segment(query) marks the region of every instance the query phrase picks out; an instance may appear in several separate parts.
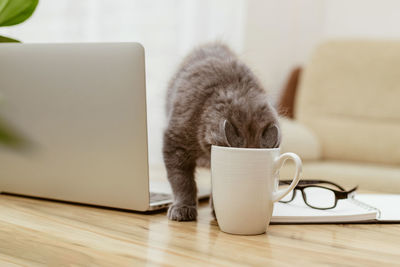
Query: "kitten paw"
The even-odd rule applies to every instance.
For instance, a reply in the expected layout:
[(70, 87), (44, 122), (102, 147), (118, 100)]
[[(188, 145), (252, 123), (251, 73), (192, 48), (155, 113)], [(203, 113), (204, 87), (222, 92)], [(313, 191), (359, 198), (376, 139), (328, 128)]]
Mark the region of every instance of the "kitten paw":
[(196, 220), (197, 216), (197, 210), (196, 206), (190, 206), (182, 204), (174, 204), (169, 207), (167, 216), (170, 220), (181, 221), (191, 221)]

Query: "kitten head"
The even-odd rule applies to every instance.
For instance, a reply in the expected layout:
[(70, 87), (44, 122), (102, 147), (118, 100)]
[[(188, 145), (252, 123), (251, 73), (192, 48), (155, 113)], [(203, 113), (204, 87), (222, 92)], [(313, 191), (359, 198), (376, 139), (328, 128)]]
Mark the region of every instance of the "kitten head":
[(224, 142), (223, 143), (224, 146), (235, 147), (260, 148), (274, 148), (279, 147), (280, 143), (280, 132), (279, 128), (277, 124), (273, 123), (266, 125), (262, 128), (258, 129), (252, 128), (256, 131), (252, 132), (247, 132), (246, 133), (247, 129), (239, 129), (243, 127), (239, 127), (236, 126), (226, 119), (223, 121), (221, 121), (220, 132), (222, 136)]
[(213, 105), (213, 109), (208, 112), (208, 118), (206, 122), (208, 125), (204, 134), (205, 145), (208, 149), (213, 145), (247, 148), (276, 148), (280, 146), (281, 137), (279, 125), (276, 112), (268, 102), (264, 91), (256, 90), (250, 90), (246, 92), (233, 90), (226, 90), (218, 96), (216, 101)]

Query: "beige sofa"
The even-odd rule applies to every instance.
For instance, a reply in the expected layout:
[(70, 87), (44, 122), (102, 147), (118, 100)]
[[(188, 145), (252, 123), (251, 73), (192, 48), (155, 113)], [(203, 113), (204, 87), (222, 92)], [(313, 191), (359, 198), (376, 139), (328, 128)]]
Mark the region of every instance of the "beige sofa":
[[(294, 120), (288, 119), (282, 119), (282, 131), (283, 135), (282, 150), (298, 153), (304, 160), (303, 178), (316, 179), (325, 179), (337, 182), (349, 188), (357, 184), (361, 189), (396, 193), (400, 193), (400, 42), (392, 41), (350, 40), (348, 41), (333, 41), (325, 43), (317, 47), (301, 75), (298, 89), (295, 97)], [(291, 176), (292, 168), (289, 163), (281, 172), (281, 176), (287, 178)]]

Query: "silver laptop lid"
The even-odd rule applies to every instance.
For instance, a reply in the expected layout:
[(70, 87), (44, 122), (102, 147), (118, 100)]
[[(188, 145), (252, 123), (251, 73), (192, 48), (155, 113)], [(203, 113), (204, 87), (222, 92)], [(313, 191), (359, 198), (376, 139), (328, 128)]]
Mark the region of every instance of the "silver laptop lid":
[(83, 203), (138, 210), (147, 210), (149, 206), (149, 193), (145, 85), (144, 54), (143, 46), (136, 43), (88, 43), (84, 44), (0, 44), (0, 116), (11, 124), (31, 142), (30, 150), (24, 151), (13, 151), (0, 146), (0, 191)]

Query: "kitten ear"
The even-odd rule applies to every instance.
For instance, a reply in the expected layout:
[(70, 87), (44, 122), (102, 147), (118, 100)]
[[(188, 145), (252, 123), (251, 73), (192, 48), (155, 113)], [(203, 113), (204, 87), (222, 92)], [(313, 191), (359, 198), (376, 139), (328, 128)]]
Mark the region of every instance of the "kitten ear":
[(222, 131), (225, 141), (226, 144), (231, 147), (240, 147), (243, 145), (242, 138), (240, 137), (238, 129), (227, 120), (224, 120), (222, 125)]
[(261, 137), (261, 147), (266, 148), (275, 148), (279, 147), (281, 139), (280, 131), (277, 125), (276, 124), (272, 124), (272, 125), (267, 126), (264, 130)]

